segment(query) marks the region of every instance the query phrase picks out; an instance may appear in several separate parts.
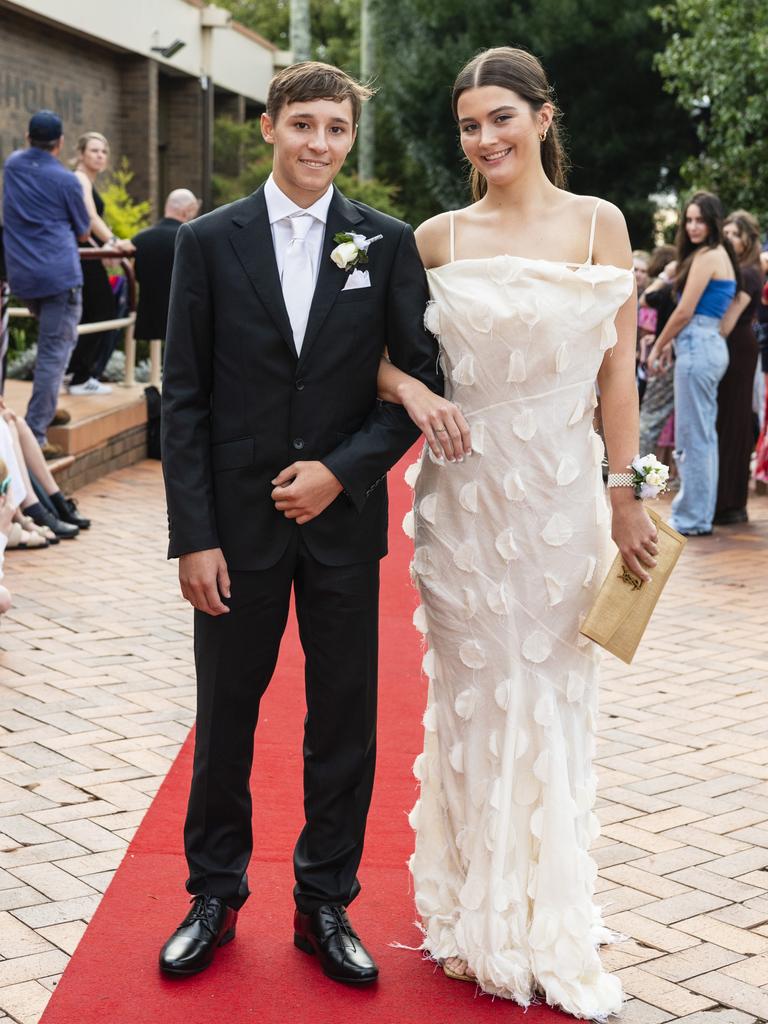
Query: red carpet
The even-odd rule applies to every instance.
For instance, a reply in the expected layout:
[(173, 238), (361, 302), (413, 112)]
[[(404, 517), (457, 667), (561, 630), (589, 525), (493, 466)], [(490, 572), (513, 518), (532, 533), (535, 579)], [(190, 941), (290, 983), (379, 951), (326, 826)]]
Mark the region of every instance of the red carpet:
[(353, 990), (325, 979), (314, 960), (292, 947), (292, 847), (301, 826), (301, 732), (304, 712), (302, 658), (293, 620), (283, 644), (278, 670), (265, 699), (258, 729), (253, 783), (256, 841), (249, 877), (252, 895), (240, 916), (236, 940), (222, 949), (210, 969), (190, 979), (168, 981), (160, 976), (156, 966), (159, 947), (186, 912), (185, 867), (182, 851), (182, 821), (191, 767), (191, 738), (187, 741), (148, 812), (42, 1018), (43, 1024), (400, 1024), (483, 1024), (490, 1021), (560, 1024), (572, 1018), (537, 1005), (525, 1012), (509, 1002), (477, 996), (474, 986), (449, 980), (416, 952), (392, 948), (391, 943), (418, 944), (406, 864), (413, 843), (406, 817), (417, 795), (410, 765), (421, 748), (421, 721), (426, 689), (420, 675), (420, 638), (410, 621), (416, 601), (409, 579), (410, 544), (399, 527), (411, 497), (402, 479), (405, 462), (391, 474), (391, 553), (383, 563), (379, 761), (361, 876), (363, 891), (352, 907), (352, 917), (381, 968), (381, 980), (373, 987)]

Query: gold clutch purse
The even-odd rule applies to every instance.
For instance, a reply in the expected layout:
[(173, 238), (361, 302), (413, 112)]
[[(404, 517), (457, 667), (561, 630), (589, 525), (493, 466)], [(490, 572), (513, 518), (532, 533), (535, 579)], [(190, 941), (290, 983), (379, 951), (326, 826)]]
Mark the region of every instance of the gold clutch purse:
[(650, 583), (643, 581), (628, 570), (623, 563), (621, 555), (617, 555), (592, 607), (579, 631), (629, 665), (631, 663), (654, 608), (686, 543), (686, 538), (669, 526), (652, 509), (645, 510), (658, 530), (657, 566), (651, 571), (652, 579)]

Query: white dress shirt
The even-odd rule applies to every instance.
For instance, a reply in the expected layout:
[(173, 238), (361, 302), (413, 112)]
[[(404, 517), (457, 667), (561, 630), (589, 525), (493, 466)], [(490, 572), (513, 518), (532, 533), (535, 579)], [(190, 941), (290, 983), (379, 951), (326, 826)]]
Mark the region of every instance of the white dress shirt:
[(311, 291), (314, 291), (318, 276), (328, 211), (333, 195), (333, 185), (329, 186), (327, 192), (310, 207), (303, 209), (282, 192), (271, 174), (264, 185), (264, 193), (271, 229), (277, 266), (281, 281), (283, 273), (284, 255), (292, 236), (291, 224), (285, 219), (298, 212), (303, 212), (313, 217), (314, 221), (307, 234), (305, 244), (311, 261), (314, 274)]

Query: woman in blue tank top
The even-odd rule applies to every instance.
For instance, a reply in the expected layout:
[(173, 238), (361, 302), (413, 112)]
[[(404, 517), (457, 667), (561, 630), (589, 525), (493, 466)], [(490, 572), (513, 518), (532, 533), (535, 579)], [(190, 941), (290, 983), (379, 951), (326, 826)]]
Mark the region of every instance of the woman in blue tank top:
[(718, 473), (718, 441), (716, 429), (718, 385), (726, 371), (729, 359), (726, 341), (720, 332), (721, 321), (737, 292), (739, 269), (735, 255), (722, 230), (723, 213), (719, 199), (709, 192), (697, 192), (685, 205), (677, 237), (677, 288), (681, 300), (658, 337), (648, 358), (648, 369), (652, 375), (669, 372), (672, 362), (672, 341), (675, 348), (674, 381), (675, 411), (675, 458), (681, 483), (679, 492), (672, 504), (671, 525), (687, 536), (711, 535), (717, 495)]

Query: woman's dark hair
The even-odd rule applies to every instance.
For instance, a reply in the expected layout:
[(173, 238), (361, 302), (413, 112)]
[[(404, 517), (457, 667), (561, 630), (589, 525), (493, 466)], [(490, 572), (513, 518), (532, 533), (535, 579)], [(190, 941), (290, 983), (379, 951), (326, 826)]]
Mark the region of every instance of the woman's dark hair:
[(648, 274), (651, 279), (657, 278), (668, 264), (676, 258), (676, 251), (674, 246), (670, 244), (666, 244), (655, 247), (651, 254), (651, 259), (648, 268)]
[[(513, 91), (529, 103), (534, 113), (538, 112), (546, 101), (555, 105), (555, 113), (545, 140), (541, 144), (541, 157), (544, 170), (550, 181), (558, 188), (565, 188), (568, 165), (561, 139), (559, 124), (561, 113), (554, 103), (552, 91), (542, 64), (535, 56), (522, 49), (507, 47), (497, 47), (480, 52), (461, 69), (454, 83), (452, 95), (452, 107), (454, 118), (458, 121), (457, 107), (460, 96), (469, 89), (487, 86), (496, 86)], [(473, 166), (470, 178), (473, 197), (476, 201), (486, 193), (487, 185), (485, 177)]]
[(727, 216), (723, 226), (731, 224), (735, 226), (743, 242), (743, 251), (738, 260), (742, 267), (756, 266), (760, 269), (761, 236), (759, 222), (749, 211), (739, 209), (734, 211)]
[[(693, 259), (697, 252), (722, 246), (726, 251), (734, 270), (738, 289), (741, 279), (739, 263), (732, 246), (723, 234), (723, 211), (721, 201), (715, 194), (705, 191), (698, 191), (688, 199), (683, 208), (676, 239), (677, 269), (675, 287), (680, 294), (684, 289)], [(693, 205), (697, 205), (707, 228), (707, 238), (697, 246), (691, 241), (685, 226), (687, 211)]]

